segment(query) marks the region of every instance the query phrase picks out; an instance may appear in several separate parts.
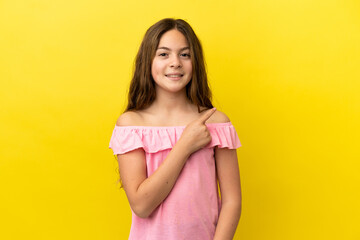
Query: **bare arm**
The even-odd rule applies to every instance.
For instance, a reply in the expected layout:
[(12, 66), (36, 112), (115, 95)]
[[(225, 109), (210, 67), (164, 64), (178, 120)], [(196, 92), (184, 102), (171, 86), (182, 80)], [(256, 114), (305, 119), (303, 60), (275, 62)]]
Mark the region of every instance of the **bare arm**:
[(222, 205), (218, 222), (215, 233), (214, 240), (232, 240), (234, 235), (240, 218), (241, 212), (241, 189), (239, 169), (237, 156), (236, 149), (220, 148), (215, 148), (215, 155), (216, 165), (221, 195), (221, 201)]
[(126, 192), (130, 205), (135, 213), (140, 217), (148, 217), (157, 206), (164, 200), (171, 190), (175, 183), (183, 166), (190, 155), (188, 150), (185, 145), (180, 144), (176, 144), (170, 152), (167, 157), (157, 170), (148, 178), (146, 176), (146, 167), (144, 149), (137, 149), (125, 154), (119, 154), (118, 159), (120, 174), (125, 192)]
[(140, 148), (124, 154), (118, 154), (118, 161), (120, 174), (125, 191), (131, 207), (135, 214), (143, 218), (148, 217), (161, 202), (167, 197), (174, 185), (184, 165), (191, 154), (204, 146), (211, 141), (211, 136), (204, 122), (217, 110), (212, 108), (198, 119), (187, 125), (178, 141), (157, 170), (150, 176), (146, 178), (146, 167), (144, 150)]

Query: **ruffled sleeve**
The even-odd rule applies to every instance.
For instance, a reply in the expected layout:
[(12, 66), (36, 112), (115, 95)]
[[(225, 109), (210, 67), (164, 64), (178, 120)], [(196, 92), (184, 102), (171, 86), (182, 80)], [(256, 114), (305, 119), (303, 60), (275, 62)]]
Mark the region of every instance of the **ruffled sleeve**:
[[(114, 155), (118, 154), (122, 154), (142, 147), (146, 153), (155, 153), (164, 150), (173, 148), (173, 147), (180, 138), (185, 126), (163, 127), (127, 126), (115, 126), (111, 137), (109, 146), (113, 151)], [(211, 142), (204, 148), (209, 148), (217, 146), (220, 148), (224, 148), (235, 149), (241, 146), (240, 140), (234, 127), (230, 122), (225, 123), (212, 123), (206, 124), (212, 137)]]
[(207, 124), (207, 126), (211, 134), (212, 139), (210, 143), (206, 146), (204, 147), (213, 147), (217, 146), (219, 148), (225, 148), (234, 149), (238, 148), (242, 146), (239, 139), (238, 135), (234, 127), (231, 122), (228, 122), (224, 123), (217, 123)]
[(139, 148), (143, 148), (144, 146), (142, 142), (141, 137), (137, 134), (131, 128), (125, 127), (121, 127), (115, 126), (111, 137), (109, 146), (113, 151), (114, 155), (118, 154), (122, 154), (136, 149)]
[(145, 152), (149, 153), (153, 153), (172, 148), (180, 137), (183, 131), (183, 127), (156, 127), (134, 126), (126, 126), (122, 127), (118, 126), (115, 126), (111, 138), (110, 142), (109, 147), (113, 150), (114, 154), (122, 154), (134, 150), (138, 148), (143, 148)]

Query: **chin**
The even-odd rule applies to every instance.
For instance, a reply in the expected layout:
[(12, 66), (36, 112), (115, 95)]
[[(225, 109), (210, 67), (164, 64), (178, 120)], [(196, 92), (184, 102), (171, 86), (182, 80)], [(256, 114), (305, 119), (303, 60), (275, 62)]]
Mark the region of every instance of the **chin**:
[(179, 88), (181, 89), (175, 88), (177, 89), (168, 89), (167, 91), (174, 93), (176, 93), (184, 91), (185, 93), (185, 88)]

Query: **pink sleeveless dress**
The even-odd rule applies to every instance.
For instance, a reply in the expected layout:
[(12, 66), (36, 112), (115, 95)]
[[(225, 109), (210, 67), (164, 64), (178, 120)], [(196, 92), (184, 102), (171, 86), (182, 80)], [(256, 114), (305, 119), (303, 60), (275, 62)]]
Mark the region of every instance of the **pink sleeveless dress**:
[[(237, 133), (231, 122), (224, 123), (210, 123), (206, 124), (213, 140), (203, 148), (191, 154), (183, 168), (173, 188), (167, 197), (154, 211), (148, 218), (140, 218), (132, 212), (132, 223), (130, 231), (129, 239), (134, 240), (205, 240), (213, 239), (221, 206), (218, 191), (214, 153), (214, 147), (223, 148), (235, 149), (241, 146)], [(185, 126), (115, 126), (111, 138), (109, 146), (115, 155), (125, 153), (138, 148), (143, 148), (146, 156), (147, 176), (151, 176), (160, 165), (172, 148), (180, 138)]]

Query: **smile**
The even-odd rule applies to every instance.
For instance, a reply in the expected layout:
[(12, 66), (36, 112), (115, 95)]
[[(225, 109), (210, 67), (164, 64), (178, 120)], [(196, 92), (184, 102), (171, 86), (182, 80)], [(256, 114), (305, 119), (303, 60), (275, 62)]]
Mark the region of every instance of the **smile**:
[(178, 74), (174, 75), (175, 74), (171, 74), (167, 75), (164, 75), (171, 78), (176, 78), (184, 76), (182, 74)]

